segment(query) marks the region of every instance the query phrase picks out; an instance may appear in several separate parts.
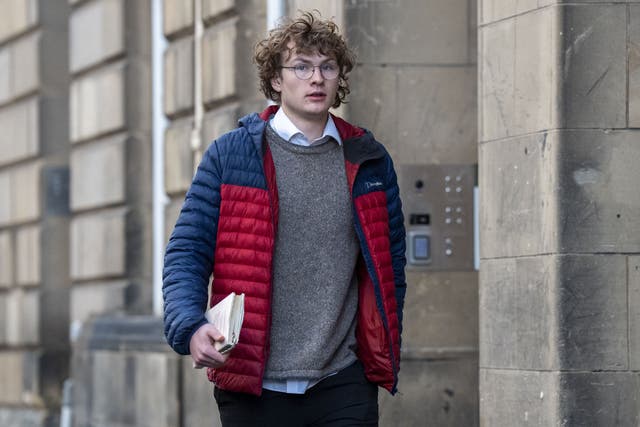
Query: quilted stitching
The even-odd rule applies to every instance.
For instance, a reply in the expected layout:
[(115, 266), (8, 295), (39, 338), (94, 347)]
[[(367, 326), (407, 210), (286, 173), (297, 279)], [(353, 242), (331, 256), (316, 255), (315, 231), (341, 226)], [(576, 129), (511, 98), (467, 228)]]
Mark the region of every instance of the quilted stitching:
[(356, 198), (355, 202), (361, 226), (367, 241), (369, 251), (374, 267), (377, 279), (379, 290), (382, 301), (383, 313), (381, 313), (383, 323), (392, 340), (394, 359), (394, 365), (399, 362), (399, 342), (397, 334), (391, 333), (391, 331), (397, 331), (398, 324), (394, 276), (391, 257), (389, 250), (390, 247), (387, 204), (386, 194), (382, 191), (375, 191)]
[[(269, 151), (262, 152), (262, 134), (265, 120), (273, 111), (272, 107), (264, 112), (261, 120), (256, 114), (243, 118), (241, 127), (230, 132), (210, 146), (206, 152), (187, 195), (182, 210), (166, 251), (163, 292), (165, 297), (165, 333), (171, 346), (180, 354), (188, 354), (190, 336), (204, 322), (203, 313), (207, 305), (207, 288), (212, 269), (214, 274), (213, 299), (220, 299), (230, 290), (246, 293), (245, 319), (240, 342), (224, 369), (208, 370), (209, 379), (225, 389), (256, 394), (260, 394), (265, 358), (268, 353), (268, 330), (270, 322), (270, 300), (271, 260), (278, 214), (277, 191), (273, 163)], [(361, 225), (363, 255), (367, 258), (371, 275), (365, 274), (362, 283), (374, 281), (378, 291), (371, 303), (380, 305), (385, 330), (392, 338), (393, 361), (384, 355), (382, 362), (396, 365), (373, 373), (382, 385), (394, 392), (397, 379), (402, 308), (406, 286), (404, 282), (404, 228), (396, 180), (391, 161), (379, 144), (356, 128), (348, 127), (354, 133), (345, 136), (345, 147), (363, 144), (363, 150), (356, 149), (352, 154), (369, 156), (365, 166), (347, 160), (346, 169), (351, 191), (355, 199), (356, 222)], [(368, 177), (384, 181), (385, 190), (363, 195)], [(363, 138), (363, 141), (349, 141), (347, 137)], [(367, 315), (379, 316), (375, 309)]]

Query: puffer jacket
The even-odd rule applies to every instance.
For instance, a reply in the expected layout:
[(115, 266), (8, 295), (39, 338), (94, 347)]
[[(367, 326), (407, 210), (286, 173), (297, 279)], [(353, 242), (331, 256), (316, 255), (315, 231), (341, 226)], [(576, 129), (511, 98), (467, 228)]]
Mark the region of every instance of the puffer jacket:
[[(239, 127), (213, 142), (206, 151), (187, 194), (165, 253), (163, 283), (165, 336), (172, 348), (179, 354), (189, 354), (189, 342), (196, 330), (205, 322), (204, 313), (207, 308), (208, 283), (212, 273), (210, 305), (215, 304), (231, 292), (245, 293), (245, 316), (238, 344), (222, 368), (208, 370), (209, 379), (222, 389), (258, 395), (262, 393), (262, 381), (269, 350), (269, 336), (271, 316), (272, 265), (278, 218), (278, 197), (273, 159), (263, 136), (267, 121), (278, 108), (273, 105), (259, 115), (254, 113), (241, 119)], [(405, 233), (396, 176), (390, 156), (370, 133), (334, 116), (334, 120), (343, 140), (346, 174), (353, 202), (354, 224), (361, 250), (357, 266), (359, 297), (356, 333), (358, 358), (363, 362), (367, 378), (393, 394), (397, 392), (405, 285)]]

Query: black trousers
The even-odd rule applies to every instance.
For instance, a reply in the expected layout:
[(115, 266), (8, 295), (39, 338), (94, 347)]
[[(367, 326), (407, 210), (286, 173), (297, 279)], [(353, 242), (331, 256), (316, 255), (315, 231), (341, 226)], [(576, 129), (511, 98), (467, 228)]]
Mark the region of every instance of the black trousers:
[(377, 401), (378, 391), (377, 386), (369, 382), (365, 377), (362, 363), (358, 361), (336, 374), (326, 378), (311, 388), (304, 395), (290, 394), (264, 390), (261, 396), (226, 391), (215, 388), (214, 395), (217, 402), (223, 427), (247, 427), (251, 426), (276, 427), (330, 426), (334, 427), (359, 426), (378, 426), (378, 405)]

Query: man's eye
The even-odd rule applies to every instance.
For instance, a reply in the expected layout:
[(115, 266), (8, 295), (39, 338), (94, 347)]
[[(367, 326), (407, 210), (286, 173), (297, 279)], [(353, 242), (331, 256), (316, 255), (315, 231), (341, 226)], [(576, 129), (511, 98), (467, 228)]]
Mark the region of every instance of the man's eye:
[(324, 64), (320, 67), (323, 72), (327, 71), (329, 72), (337, 70), (337, 65), (335, 64), (330, 63), (328, 64)]
[(295, 65), (294, 68), (295, 71), (305, 72), (309, 70), (310, 68), (308, 65), (304, 64), (297, 64), (299, 65)]

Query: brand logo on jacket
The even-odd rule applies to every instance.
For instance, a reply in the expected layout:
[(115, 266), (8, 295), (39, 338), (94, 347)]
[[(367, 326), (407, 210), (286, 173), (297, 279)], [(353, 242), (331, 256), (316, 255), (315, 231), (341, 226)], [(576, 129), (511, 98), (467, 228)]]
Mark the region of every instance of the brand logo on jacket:
[(383, 183), (380, 181), (375, 181), (371, 182), (366, 182), (365, 185), (367, 189), (369, 189), (383, 186)]

